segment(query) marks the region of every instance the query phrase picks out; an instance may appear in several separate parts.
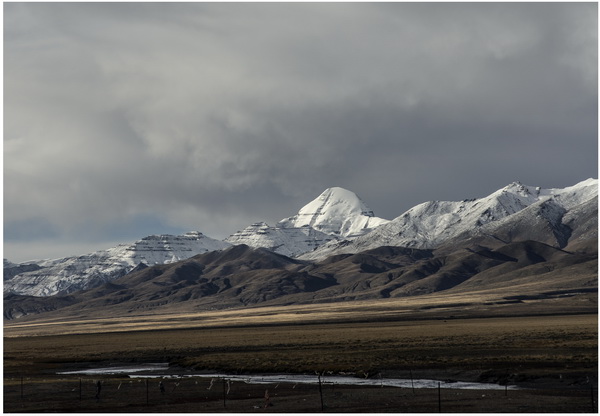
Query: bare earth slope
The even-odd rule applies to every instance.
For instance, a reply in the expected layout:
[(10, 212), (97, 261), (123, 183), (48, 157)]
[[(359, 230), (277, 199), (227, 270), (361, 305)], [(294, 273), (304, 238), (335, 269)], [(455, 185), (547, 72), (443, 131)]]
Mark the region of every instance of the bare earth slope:
[[(4, 320), (30, 321), (60, 318), (113, 316), (125, 318), (147, 314), (190, 313), (219, 309), (333, 303), (368, 300), (416, 298), (433, 294), (448, 298), (459, 296), (462, 304), (490, 303), (495, 304), (515, 304), (533, 299), (546, 300), (550, 310), (559, 304), (573, 311), (597, 313), (597, 180), (591, 179), (565, 189), (541, 189), (514, 183), (484, 198), (457, 202), (432, 201), (415, 207), (393, 221), (385, 222), (369, 232), (371, 221), (379, 221), (357, 196), (340, 188), (332, 188), (278, 226), (290, 229), (319, 227), (323, 231), (343, 236), (365, 232), (352, 240), (338, 241), (333, 255), (301, 258), (291, 258), (268, 249), (217, 242), (198, 234), (187, 236), (202, 246), (202, 253), (178, 262), (175, 257), (166, 264), (129, 266), (129, 273), (85, 290), (75, 290), (44, 297), (9, 294), (4, 297)], [(152, 240), (160, 243), (162, 256), (174, 254), (174, 243), (161, 236)], [(21, 267), (5, 261), (9, 268)], [(326, 253), (318, 247), (313, 253)], [(212, 250), (204, 246), (210, 241)]]
[[(340, 188), (329, 188), (314, 200), (303, 207), (296, 215), (282, 220), (273, 227), (263, 222), (254, 224), (222, 241), (215, 240), (194, 231), (180, 236), (162, 235), (149, 236), (135, 242), (84, 255), (16, 264), (4, 259), (4, 292), (11, 304), (20, 295), (43, 296), (64, 295), (99, 286), (145, 266), (173, 263), (203, 253), (243, 244), (256, 248), (264, 248), (283, 255), (314, 262), (323, 260), (333, 255), (362, 252), (384, 246), (406, 247), (436, 250), (436, 257), (452, 254), (460, 248), (483, 249), (495, 249), (510, 243), (536, 241), (558, 248), (574, 252), (585, 251), (590, 244), (588, 240), (597, 240), (597, 179), (588, 179), (573, 186), (561, 189), (542, 189), (515, 182), (483, 198), (458, 201), (432, 201), (417, 205), (392, 221), (375, 217), (373, 211), (353, 192)], [(264, 288), (276, 293), (242, 300), (242, 304), (265, 301), (281, 295), (276, 288)], [(14, 318), (27, 311), (5, 313), (5, 318)], [(206, 294), (213, 295), (210, 289)]]
[(262, 249), (254, 249), (243, 245), (216, 252), (201, 254), (180, 262), (144, 268), (96, 288), (67, 295), (59, 295), (42, 298), (19, 296), (5, 297), (4, 316), (9, 319), (24, 316), (26, 320), (56, 316), (68, 317), (125, 316), (152, 313), (185, 312), (264, 305), (269, 306), (412, 297), (436, 293), (460, 294), (464, 295), (486, 293), (499, 301), (524, 298), (589, 295), (597, 293), (597, 248), (595, 240), (590, 240), (579, 252), (570, 252), (535, 241), (509, 243), (496, 248), (458, 248), (451, 253), (396, 247), (382, 247), (356, 254), (335, 256), (318, 263), (303, 262)]

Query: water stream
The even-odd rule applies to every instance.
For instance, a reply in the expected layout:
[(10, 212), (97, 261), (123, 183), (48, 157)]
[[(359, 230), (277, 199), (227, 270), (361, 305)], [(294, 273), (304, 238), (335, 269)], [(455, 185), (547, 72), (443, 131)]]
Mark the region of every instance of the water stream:
[[(173, 379), (190, 378), (223, 379), (251, 384), (276, 384), (281, 383), (304, 384), (319, 384), (319, 375), (280, 374), (270, 375), (240, 375), (217, 373), (206, 374), (202, 373), (169, 374), (169, 368), (168, 363), (149, 363), (138, 365), (101, 367), (81, 370), (61, 372), (56, 373), (62, 375), (125, 375), (131, 378), (152, 378)], [(363, 386), (379, 386), (422, 389), (438, 388), (457, 389), (494, 390), (517, 389), (516, 386), (505, 386), (496, 384), (458, 381), (447, 381), (424, 379), (367, 378), (337, 375), (322, 375), (320, 381), (324, 384)]]

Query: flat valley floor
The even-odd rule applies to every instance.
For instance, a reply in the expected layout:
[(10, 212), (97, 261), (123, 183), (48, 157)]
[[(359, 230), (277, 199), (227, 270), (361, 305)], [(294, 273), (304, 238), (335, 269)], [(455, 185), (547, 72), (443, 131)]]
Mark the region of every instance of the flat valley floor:
[[(317, 317), (317, 307), (275, 308), (132, 318), (126, 321), (113, 319), (95, 320), (4, 323), (4, 413), (77, 412), (247, 413), (252, 412), (297, 413), (325, 412), (466, 413), (597, 412), (598, 378), (598, 313), (545, 314), (519, 315), (517, 308), (512, 315), (462, 316), (449, 312), (412, 314), (390, 313), (394, 307), (379, 309), (373, 303), (340, 313), (341, 306), (322, 305)], [(286, 383), (262, 385), (194, 377), (167, 379), (163, 381), (164, 393), (159, 390), (158, 379), (133, 379), (120, 375), (60, 375), (59, 372), (121, 364), (138, 364), (169, 362), (170, 374), (187, 375), (202, 372), (216, 372), (228, 374), (259, 374), (278, 373), (323, 374), (323, 386)], [(459, 390), (450, 388), (418, 389), (391, 387), (344, 386), (327, 383), (327, 375), (351, 373), (358, 377), (473, 381), (506, 385), (511, 388), (495, 390)], [(95, 397), (97, 380), (103, 381), (99, 399)]]

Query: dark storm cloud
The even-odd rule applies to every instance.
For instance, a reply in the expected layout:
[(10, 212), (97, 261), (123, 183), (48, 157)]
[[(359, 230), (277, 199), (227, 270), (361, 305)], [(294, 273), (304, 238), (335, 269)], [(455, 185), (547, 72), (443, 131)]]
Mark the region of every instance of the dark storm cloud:
[[(221, 239), (256, 220), (272, 223), (294, 212), (329, 186), (342, 186), (357, 192), (380, 216), (392, 219), (415, 204), (432, 199), (459, 199), (483, 196), (515, 180), (544, 187), (564, 187), (597, 174), (597, 5), (592, 3), (437, 3), (329, 4), (83, 3), (4, 3), (5, 100), (4, 187), (5, 258), (43, 257), (42, 244), (73, 250), (79, 240), (87, 242), (85, 248), (130, 238), (153, 220), (167, 231), (196, 229)], [(29, 220), (42, 224), (35, 232), (31, 227), (18, 231)], [(25, 242), (40, 252), (24, 254)]]

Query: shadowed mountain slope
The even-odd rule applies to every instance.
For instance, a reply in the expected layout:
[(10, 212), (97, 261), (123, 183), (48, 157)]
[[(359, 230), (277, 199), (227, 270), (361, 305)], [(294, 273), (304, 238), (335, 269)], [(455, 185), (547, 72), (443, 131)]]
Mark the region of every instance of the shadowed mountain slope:
[[(79, 257), (52, 261), (48, 264), (15, 264), (5, 260), (4, 319), (35, 319), (36, 315), (59, 318), (105, 316), (122, 317), (134, 315), (262, 306), (319, 303), (422, 296), (434, 293), (463, 294), (476, 298), (481, 293), (491, 294), (501, 302), (507, 299), (543, 299), (554, 296), (597, 292), (597, 180), (590, 179), (565, 189), (543, 189), (514, 183), (484, 198), (452, 202), (432, 201), (417, 206), (391, 221), (385, 220), (369, 232), (378, 220), (357, 196), (340, 188), (332, 188), (274, 229), (261, 225), (254, 231), (265, 234), (253, 243), (268, 243), (270, 249), (216, 241), (196, 232), (180, 236), (155, 236), (140, 240), (135, 244)], [(275, 249), (284, 236), (290, 237), (294, 247), (310, 248), (319, 241), (325, 241), (323, 230), (342, 237), (356, 236), (345, 240), (335, 238), (303, 256), (292, 258), (281, 254), (281, 247)], [(45, 298), (12, 293), (5, 289), (22, 285), (28, 294), (39, 296), (58, 293)], [(60, 279), (48, 272), (54, 268), (60, 271)], [(52, 284), (37, 285), (41, 279), (50, 279)]]
[[(4, 260), (4, 293), (37, 296), (64, 295), (95, 287), (147, 266), (172, 263), (189, 258), (197, 254), (222, 250), (233, 245), (246, 245), (309, 261), (320, 261), (335, 255), (358, 253), (384, 246), (394, 246), (436, 250), (436, 256), (452, 254), (459, 247), (476, 249), (480, 246), (494, 249), (506, 244), (531, 240), (571, 251), (587, 250), (589, 239), (597, 239), (597, 179), (588, 179), (570, 187), (559, 189), (544, 189), (515, 182), (483, 198), (458, 201), (431, 201), (417, 205), (391, 221), (375, 217), (373, 211), (353, 192), (340, 188), (329, 188), (291, 217), (282, 220), (273, 227), (263, 222), (253, 224), (223, 241), (216, 240), (195, 231), (178, 236), (164, 235), (149, 236), (135, 242), (83, 255), (51, 260), (41, 260), (18, 264)], [(365, 263), (361, 272), (376, 272), (389, 266)], [(226, 270), (232, 270), (232, 265), (225, 265)], [(227, 258), (218, 260), (227, 264)]]
[(180, 262), (144, 268), (93, 289), (68, 295), (39, 298), (13, 295), (5, 298), (4, 315), (7, 320), (26, 315), (42, 314), (46, 317), (87, 316), (121, 316), (168, 312), (172, 310), (195, 312), (202, 310), (252, 306), (298, 304), (406, 297), (446, 291), (450, 293), (493, 292), (501, 299), (515, 287), (522, 286), (521, 296), (541, 296), (547, 292), (566, 290), (590, 292), (597, 289), (597, 246), (595, 240), (588, 240), (587, 250), (576, 253), (556, 248), (544, 243), (532, 241), (509, 243), (496, 248), (464, 247), (449, 253), (398, 247), (382, 247), (355, 254), (334, 256), (317, 263), (299, 261), (262, 249), (256, 249), (243, 245), (216, 252), (201, 254)]

